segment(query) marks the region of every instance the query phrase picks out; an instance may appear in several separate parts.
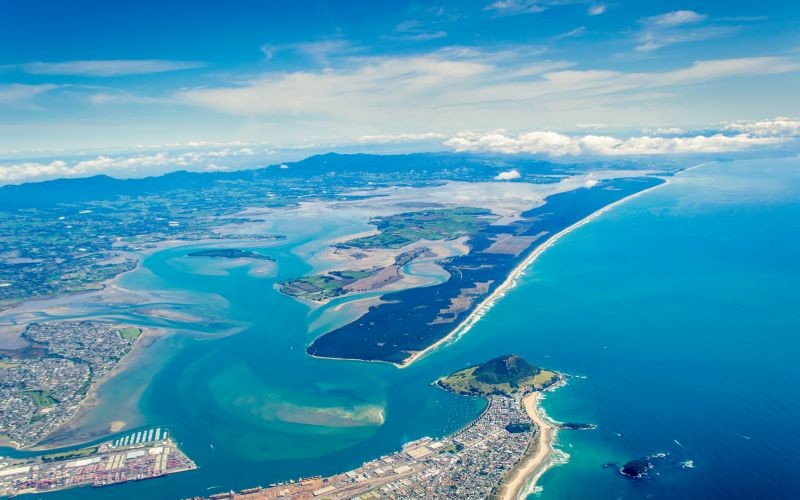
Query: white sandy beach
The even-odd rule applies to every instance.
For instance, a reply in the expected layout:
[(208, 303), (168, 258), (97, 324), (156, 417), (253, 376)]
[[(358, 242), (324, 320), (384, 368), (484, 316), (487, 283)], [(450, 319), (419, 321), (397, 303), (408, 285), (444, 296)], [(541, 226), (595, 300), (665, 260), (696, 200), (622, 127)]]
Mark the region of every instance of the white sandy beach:
[(497, 302), (501, 298), (518, 283), (519, 279), (534, 262), (549, 248), (564, 236), (597, 218), (615, 207), (620, 205), (645, 193), (668, 184), (670, 180), (666, 182), (638, 192), (621, 199), (602, 208), (552, 236), (538, 247), (513, 270), (502, 284), (497, 287), (494, 292), (487, 297), (449, 334), (425, 349), (414, 353), (398, 366), (402, 368), (406, 367), (430, 352), (445, 344), (455, 340), (470, 330)]
[(541, 392), (532, 392), (524, 397), (523, 402), (526, 412), (536, 426), (537, 430), (528, 453), (521, 460), (504, 481), (498, 492), (497, 498), (501, 500), (517, 500), (522, 497), (524, 492), (530, 489), (538, 478), (546, 471), (549, 465), (549, 458), (553, 450), (553, 444), (557, 430), (556, 426), (551, 423), (540, 415), (538, 408)]

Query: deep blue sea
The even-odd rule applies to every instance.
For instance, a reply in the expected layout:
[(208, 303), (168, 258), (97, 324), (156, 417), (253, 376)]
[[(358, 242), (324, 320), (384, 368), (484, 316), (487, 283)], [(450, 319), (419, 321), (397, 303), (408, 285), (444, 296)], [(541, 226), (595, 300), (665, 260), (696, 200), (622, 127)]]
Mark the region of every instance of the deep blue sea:
[[(297, 251), (304, 244), (292, 235), (290, 226), (274, 228), (291, 235), (287, 242), (263, 250), (279, 260), (277, 274), (265, 279), (240, 268), (214, 274), (187, 267), (184, 248), (155, 253), (125, 285), (194, 294), (196, 305), (219, 314), (220, 320), (248, 326), (232, 336), (213, 335), (216, 324), (208, 324), (209, 335), (164, 337), (149, 348), (154, 358), (112, 381), (100, 393), (106, 402), (97, 410), (97, 427), (122, 418), (134, 425), (167, 425), (201, 469), (152, 481), (47, 494), (43, 498), (181, 498), (349, 469), (418, 437), (453, 432), (480, 412), (481, 401), (449, 395), (429, 384), (439, 376), (500, 354), (518, 353), (534, 364), (571, 374), (568, 385), (547, 396), (543, 407), (555, 420), (597, 423), (596, 431), (560, 431), (557, 443), (562, 463), (544, 474), (531, 498), (558, 499), (611, 498), (800, 498), (800, 265), (800, 159), (769, 159), (711, 164), (679, 174), (670, 183), (615, 208), (558, 241), (538, 259), (516, 286), (468, 334), (402, 370), (383, 364), (311, 359), (302, 348), (320, 332), (308, 327), (321, 313), (274, 291), (273, 282), (310, 270)], [(633, 480), (621, 476), (616, 468), (630, 459), (658, 455), (648, 478)], [(319, 232), (304, 236), (308, 239), (364, 229), (357, 225), (332, 230), (321, 221)], [(335, 323), (351, 313), (344, 309), (327, 320)]]
[[(793, 159), (723, 163), (706, 166), (678, 175), (670, 184), (624, 204), (565, 237), (539, 259), (519, 287), (507, 295), (461, 343), (457, 351), (489, 354), (515, 350), (537, 364), (580, 376), (546, 399), (544, 408), (557, 420), (597, 423), (598, 430), (587, 432), (561, 431), (557, 447), (570, 456), (567, 464), (549, 470), (540, 481), (541, 492), (531, 498), (558, 499), (605, 498), (800, 498), (800, 202), (800, 161)], [(655, 460), (649, 479), (630, 480), (601, 465), (661, 453), (669, 455)]]

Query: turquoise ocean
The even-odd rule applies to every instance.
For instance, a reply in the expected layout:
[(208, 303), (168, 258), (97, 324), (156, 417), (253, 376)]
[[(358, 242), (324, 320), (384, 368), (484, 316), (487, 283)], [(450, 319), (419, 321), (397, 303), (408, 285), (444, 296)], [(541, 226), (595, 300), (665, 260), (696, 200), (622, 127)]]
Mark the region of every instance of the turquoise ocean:
[[(204, 270), (185, 258), (186, 248), (172, 248), (152, 255), (122, 282), (130, 288), (183, 294), (196, 310), (217, 319), (200, 325), (202, 332), (161, 337), (147, 347), (139, 362), (100, 390), (102, 404), (83, 424), (91, 430), (119, 418), (134, 426), (166, 426), (201, 468), (192, 472), (118, 486), (51, 493), (44, 498), (186, 498), (306, 476), (340, 472), (399, 448), (406, 440), (452, 433), (480, 413), (483, 401), (448, 394), (430, 385), (437, 377), (497, 355), (515, 352), (537, 365), (571, 374), (568, 384), (547, 396), (542, 406), (555, 420), (598, 424), (594, 431), (560, 431), (556, 442), (558, 464), (542, 477), (531, 498), (800, 498), (800, 292), (800, 160), (794, 158), (713, 163), (679, 174), (668, 184), (622, 204), (559, 240), (538, 259), (516, 286), (466, 335), (402, 370), (384, 364), (311, 359), (303, 347), (326, 328), (357, 315), (352, 306), (314, 310), (276, 292), (274, 282), (311, 271), (304, 249), (314, 240), (365, 229), (361, 221), (348, 226), (316, 218), (316, 228), (278, 221), (273, 229), (291, 236), (284, 242), (261, 249), (278, 260), (277, 271), (261, 276), (246, 267)], [(628, 460), (652, 455), (653, 468), (648, 479), (632, 480), (622, 477), (615, 468)], [(130, 311), (116, 313), (120, 319), (149, 324)]]

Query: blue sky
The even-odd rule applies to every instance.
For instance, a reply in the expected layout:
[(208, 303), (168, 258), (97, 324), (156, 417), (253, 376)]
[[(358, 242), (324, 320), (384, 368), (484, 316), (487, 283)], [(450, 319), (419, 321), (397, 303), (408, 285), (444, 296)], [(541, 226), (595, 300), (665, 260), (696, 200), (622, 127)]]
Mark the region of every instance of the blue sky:
[(449, 1), (292, 1), (172, 2), (42, 1), (8, 0), (0, 4), (0, 156), (13, 156), (27, 150), (95, 149), (204, 142), (269, 144), (279, 146), (450, 139), (462, 133), (481, 134), (504, 128), (511, 138), (528, 131), (580, 132), (594, 129), (625, 138), (647, 131), (673, 132), (719, 128), (732, 121), (800, 116), (800, 1), (725, 2), (521, 0)]

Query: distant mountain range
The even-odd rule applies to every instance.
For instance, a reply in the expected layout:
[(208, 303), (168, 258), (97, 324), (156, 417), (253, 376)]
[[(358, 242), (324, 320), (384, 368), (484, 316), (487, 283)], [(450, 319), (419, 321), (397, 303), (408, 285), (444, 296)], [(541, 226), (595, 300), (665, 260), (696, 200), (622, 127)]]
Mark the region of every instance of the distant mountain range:
[[(503, 155), (485, 155), (450, 153), (420, 153), (399, 155), (343, 154), (329, 153), (313, 156), (297, 162), (272, 165), (260, 168), (227, 172), (198, 172), (178, 171), (158, 176), (130, 179), (118, 179), (106, 175), (52, 180), (0, 187), (0, 209), (43, 208), (59, 204), (112, 199), (122, 195), (158, 194), (178, 189), (202, 189), (224, 182), (262, 182), (283, 179), (306, 179), (322, 176), (349, 174), (395, 175), (399, 181), (450, 180), (479, 181), (491, 180), (502, 171), (514, 168), (520, 172), (520, 181), (544, 182), (542, 177), (609, 167), (613, 165), (597, 162), (575, 164), (550, 162), (531, 157)], [(636, 168), (632, 163), (623, 168)]]

